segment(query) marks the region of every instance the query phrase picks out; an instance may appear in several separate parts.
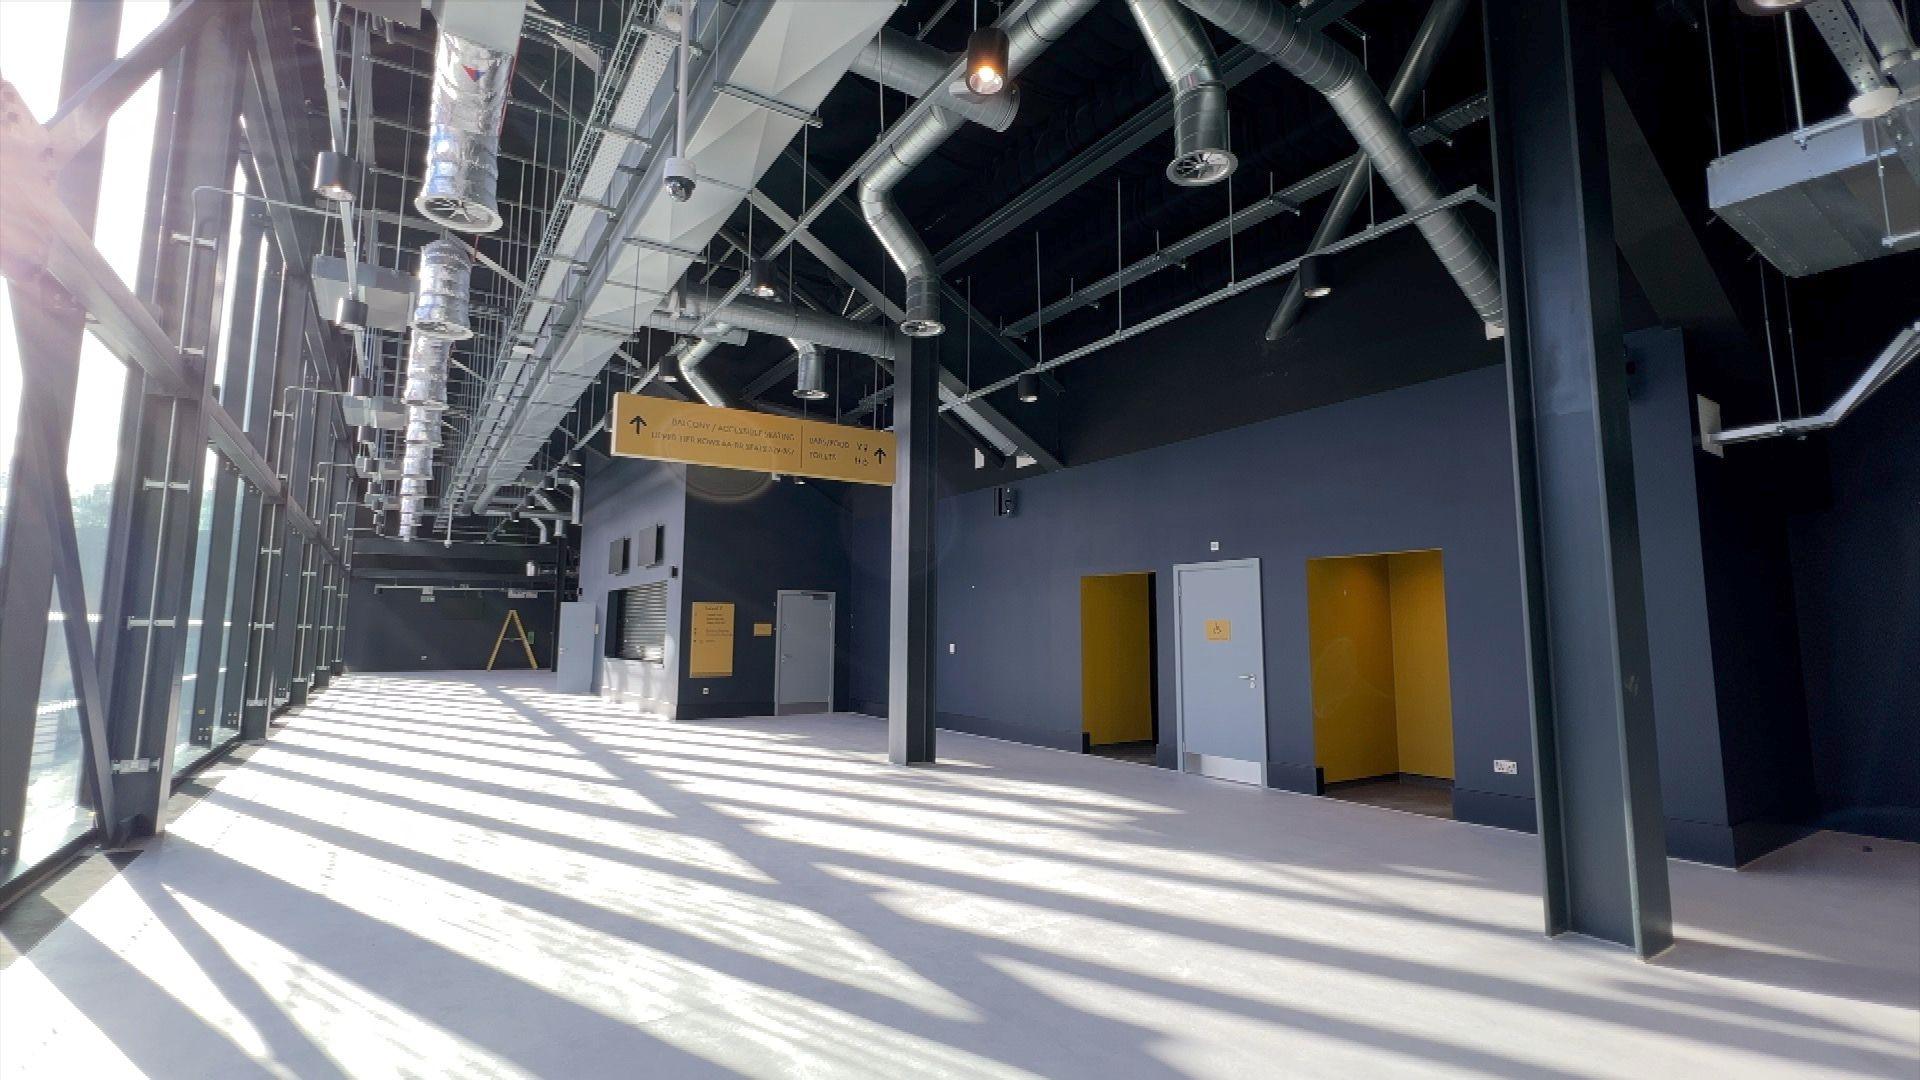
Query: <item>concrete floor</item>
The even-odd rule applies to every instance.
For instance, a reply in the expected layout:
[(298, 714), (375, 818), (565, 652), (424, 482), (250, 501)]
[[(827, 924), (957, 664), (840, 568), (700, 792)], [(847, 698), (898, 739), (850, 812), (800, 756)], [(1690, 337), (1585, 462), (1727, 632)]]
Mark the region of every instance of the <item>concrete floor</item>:
[(0, 976), (0, 1071), (10, 1076), (878, 1077), (1709, 1076), (1915, 1076), (1920, 1073), (1920, 848), (1826, 833), (1739, 872), (1673, 865), (1680, 946), (1652, 965), (1608, 945), (1542, 938), (1532, 837), (1326, 799), (1292, 796), (1073, 754), (942, 733), (942, 765), (905, 771), (884, 764), (882, 724), (847, 715), (665, 725), (590, 699), (550, 694), (534, 676), (352, 677), (298, 715)]

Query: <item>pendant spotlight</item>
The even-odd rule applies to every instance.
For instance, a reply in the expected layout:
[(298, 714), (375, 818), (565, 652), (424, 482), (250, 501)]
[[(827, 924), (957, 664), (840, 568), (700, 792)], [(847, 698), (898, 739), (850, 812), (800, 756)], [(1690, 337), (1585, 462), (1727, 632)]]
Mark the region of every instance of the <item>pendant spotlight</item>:
[(1736, 0), (1741, 12), (1752, 15), (1767, 15), (1784, 13), (1806, 5), (1810, 0)]
[(1019, 375), (1016, 381), (1016, 396), (1021, 403), (1030, 404), (1037, 402), (1039, 398), (1039, 383), (1037, 378), (1031, 371)]
[(676, 351), (670, 351), (658, 361), (656, 373), (656, 377), (660, 382), (668, 384), (676, 384), (680, 382), (678, 355)]
[(1003, 29), (993, 26), (986, 26), (974, 30), (968, 40), (965, 83), (974, 94), (988, 96), (997, 94), (1005, 89), (1008, 79), (1009, 38)]
[(779, 294), (772, 269), (767, 259), (755, 257), (749, 260), (747, 293), (761, 299), (775, 299)]
[(316, 157), (312, 186), (314, 192), (323, 198), (336, 202), (351, 201), (354, 197), (352, 179), (354, 172), (351, 159), (342, 154), (332, 151), (322, 151)]
[(1322, 271), (1320, 258), (1311, 256), (1301, 262), (1298, 271), (1303, 295), (1310, 299), (1321, 299), (1331, 294), (1334, 287)]

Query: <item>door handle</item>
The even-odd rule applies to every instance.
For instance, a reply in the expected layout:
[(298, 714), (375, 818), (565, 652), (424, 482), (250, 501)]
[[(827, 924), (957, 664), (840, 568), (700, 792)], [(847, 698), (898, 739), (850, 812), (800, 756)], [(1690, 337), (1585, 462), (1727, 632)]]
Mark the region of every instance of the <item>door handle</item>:
[(1256, 676), (1251, 674), (1243, 674), (1238, 677), (1246, 681), (1250, 688), (1256, 686), (1257, 684)]

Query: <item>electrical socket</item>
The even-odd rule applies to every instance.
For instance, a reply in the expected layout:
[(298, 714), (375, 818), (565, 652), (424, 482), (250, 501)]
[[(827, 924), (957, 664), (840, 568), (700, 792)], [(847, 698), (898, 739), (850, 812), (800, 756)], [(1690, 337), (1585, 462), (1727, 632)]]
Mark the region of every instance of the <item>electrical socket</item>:
[(1517, 761), (1509, 759), (1494, 759), (1493, 767), (1495, 774), (1517, 775)]

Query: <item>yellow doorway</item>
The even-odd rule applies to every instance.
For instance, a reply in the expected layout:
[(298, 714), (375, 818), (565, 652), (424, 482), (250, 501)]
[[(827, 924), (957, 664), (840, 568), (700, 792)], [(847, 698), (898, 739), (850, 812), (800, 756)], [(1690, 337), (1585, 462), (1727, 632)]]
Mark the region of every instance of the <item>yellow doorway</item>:
[(1448, 792), (1454, 771), (1443, 558), (1438, 549), (1314, 559), (1307, 562), (1308, 605), (1316, 763), (1329, 794), (1349, 789), (1364, 795), (1363, 801), (1407, 802), (1399, 808), (1435, 813), (1450, 809), (1450, 797), (1404, 789), (1416, 787)]
[(1154, 695), (1153, 586), (1150, 572), (1086, 576), (1081, 579), (1081, 632), (1083, 740), (1085, 749), (1151, 758), (1157, 735)]

